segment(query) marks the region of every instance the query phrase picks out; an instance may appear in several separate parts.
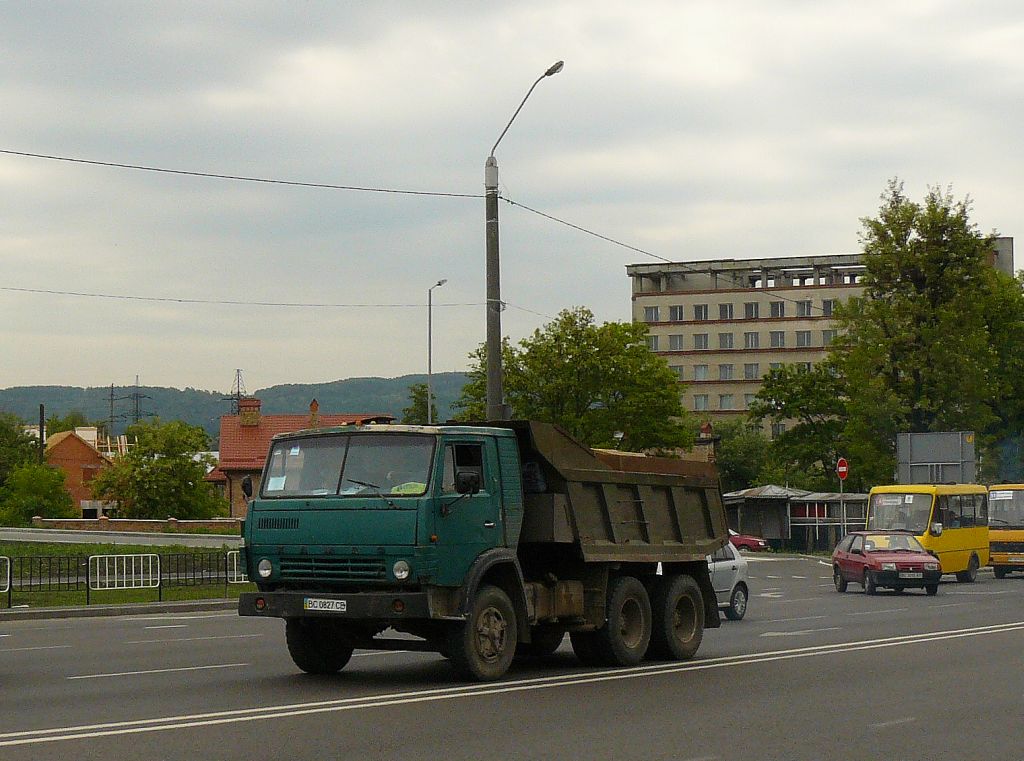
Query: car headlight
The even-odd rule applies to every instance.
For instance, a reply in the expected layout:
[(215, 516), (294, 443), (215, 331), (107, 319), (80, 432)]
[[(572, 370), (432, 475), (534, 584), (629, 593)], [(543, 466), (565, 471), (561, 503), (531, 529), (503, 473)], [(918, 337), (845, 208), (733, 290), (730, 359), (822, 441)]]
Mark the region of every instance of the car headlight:
[(270, 577), (273, 572), (273, 567), (272, 562), (268, 559), (264, 558), (259, 561), (257, 567), (257, 571), (260, 577), (265, 579)]
[(409, 563), (404, 560), (398, 560), (393, 567), (393, 574), (396, 579), (401, 581), (406, 579), (409, 577), (411, 570)]
[(886, 571), (896, 571), (896, 563), (881, 563), (881, 570)]
[(939, 570), (939, 563), (925, 563), (924, 566), (925, 570), (931, 571), (935, 571)]

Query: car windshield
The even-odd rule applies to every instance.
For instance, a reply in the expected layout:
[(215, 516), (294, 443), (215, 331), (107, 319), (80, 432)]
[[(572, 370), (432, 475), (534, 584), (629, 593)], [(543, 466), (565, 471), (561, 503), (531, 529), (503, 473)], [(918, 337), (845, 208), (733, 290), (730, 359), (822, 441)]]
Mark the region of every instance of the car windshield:
[(900, 533), (890, 534), (872, 534), (865, 536), (864, 546), (865, 552), (924, 552), (922, 545), (911, 535)]
[(994, 528), (1009, 528), (1024, 529), (1024, 490), (1018, 489), (993, 489), (989, 495), (989, 505), (988, 512), (990, 526)]
[(271, 451), (261, 494), (265, 497), (387, 495), (413, 496), (425, 494), (433, 459), (434, 441), (432, 437), (408, 434), (366, 434), (362, 435), (313, 436), (276, 442)]
[(876, 493), (871, 496), (867, 529), (886, 530), (900, 529), (907, 530), (915, 534), (924, 534), (928, 528), (933, 496), (927, 493)]

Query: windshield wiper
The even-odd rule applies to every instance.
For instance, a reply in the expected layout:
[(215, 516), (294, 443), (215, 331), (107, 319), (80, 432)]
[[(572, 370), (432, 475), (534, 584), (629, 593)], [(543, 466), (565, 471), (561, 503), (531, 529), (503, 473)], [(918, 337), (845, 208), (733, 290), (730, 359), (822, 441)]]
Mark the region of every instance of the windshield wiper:
[(396, 507), (395, 503), (381, 492), (379, 485), (354, 479), (349, 477), (346, 477), (342, 480), (351, 482), (364, 487), (376, 490), (376, 495), (386, 502), (387, 505), (393, 508)]

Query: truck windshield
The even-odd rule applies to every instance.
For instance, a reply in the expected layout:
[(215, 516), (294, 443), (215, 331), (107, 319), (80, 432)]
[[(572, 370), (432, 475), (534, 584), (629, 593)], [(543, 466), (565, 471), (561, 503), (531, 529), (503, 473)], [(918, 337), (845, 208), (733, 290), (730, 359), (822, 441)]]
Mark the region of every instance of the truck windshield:
[(879, 493), (871, 496), (867, 528), (871, 530), (885, 530), (904, 529), (920, 535), (927, 531), (932, 507), (932, 495), (925, 493)]
[(433, 437), (407, 434), (339, 435), (301, 438), (276, 442), (271, 451), (262, 493), (263, 497), (400, 495), (405, 496), (423, 495), (426, 491), (433, 458), (434, 442)]
[(1007, 528), (1024, 529), (1024, 490), (1017, 489), (1011, 490), (992, 489), (989, 496), (989, 523), (991, 529)]

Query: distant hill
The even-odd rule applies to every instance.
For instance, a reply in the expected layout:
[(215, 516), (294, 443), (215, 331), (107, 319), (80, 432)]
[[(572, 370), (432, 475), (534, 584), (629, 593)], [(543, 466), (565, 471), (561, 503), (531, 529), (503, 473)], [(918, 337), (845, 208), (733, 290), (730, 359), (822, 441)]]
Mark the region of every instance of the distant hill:
[[(321, 414), (348, 413), (388, 413), (400, 418), (404, 407), (409, 405), (409, 388), (413, 383), (426, 383), (426, 374), (414, 374), (393, 378), (353, 378), (318, 384), (290, 384), (274, 386), (249, 393), (262, 400), (262, 411), (267, 414), (302, 413), (307, 411), (311, 400), (317, 398)], [(64, 416), (75, 409), (91, 420), (107, 420), (110, 414), (111, 387), (26, 386), (0, 389), (0, 412), (13, 413), (27, 422), (37, 422), (39, 404), (44, 404), (46, 416)], [(211, 436), (218, 436), (220, 415), (230, 414), (231, 404), (227, 394), (190, 388), (182, 389), (143, 386), (138, 388), (140, 413), (144, 416), (158, 416), (163, 420), (180, 420), (203, 427)], [(452, 416), (451, 406), (459, 396), (467, 378), (465, 373), (446, 372), (432, 374), (432, 387), (439, 418), (443, 420)], [(115, 433), (123, 431), (134, 411), (134, 387), (114, 386)]]

